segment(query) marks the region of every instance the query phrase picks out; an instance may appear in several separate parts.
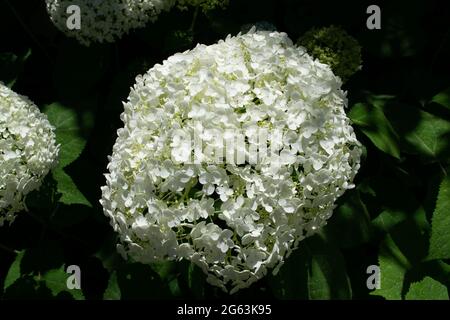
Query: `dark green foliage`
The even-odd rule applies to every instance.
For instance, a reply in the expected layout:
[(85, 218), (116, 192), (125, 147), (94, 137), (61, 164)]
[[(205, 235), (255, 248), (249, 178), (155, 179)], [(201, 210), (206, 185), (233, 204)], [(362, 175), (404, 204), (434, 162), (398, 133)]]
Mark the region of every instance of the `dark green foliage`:
[[(359, 2), (284, 0), (231, 0), (223, 10), (218, 7), (219, 1), (179, 1), (188, 8), (162, 14), (156, 23), (130, 33), (115, 44), (93, 45), (87, 48), (66, 37), (52, 26), (42, 1), (0, 1), (0, 28), (2, 35), (0, 51), (0, 80), (41, 107), (55, 127), (61, 149), (61, 159), (58, 167), (46, 179), (42, 187), (27, 197), (28, 212), (20, 213), (13, 225), (0, 228), (0, 299), (144, 299), (211, 298), (238, 301), (243, 298), (266, 299), (447, 299), (450, 286), (450, 185), (449, 181), (450, 165), (450, 49), (448, 8), (437, 1), (379, 1), (382, 13), (381, 30), (367, 30), (366, 25), (368, 0)], [(319, 45), (319, 56), (328, 54), (328, 47), (342, 49), (343, 56), (328, 56), (336, 73), (348, 80), (344, 86), (349, 98), (347, 113), (365, 150), (355, 189), (349, 191), (341, 198), (327, 226), (318, 234), (301, 242), (298, 249), (287, 259), (277, 275), (270, 275), (248, 288), (230, 296), (207, 284), (203, 272), (186, 261), (146, 265), (125, 262), (116, 252), (117, 239), (99, 203), (107, 165), (121, 120), (122, 105), (136, 77), (174, 53), (192, 48), (198, 43), (212, 44), (230, 34), (237, 34), (243, 26), (260, 22), (272, 25), (295, 40), (303, 35), (302, 46)], [(68, 290), (65, 285), (70, 264), (81, 267), (81, 290)], [(366, 285), (368, 265), (379, 265), (381, 269), (381, 289), (369, 290)], [(322, 29), (331, 25), (339, 25), (361, 45), (362, 69), (350, 77), (360, 64), (360, 50), (348, 36), (336, 36), (336, 28)], [(317, 38), (307, 30), (322, 30)], [(195, 2), (203, 11), (190, 6)]]

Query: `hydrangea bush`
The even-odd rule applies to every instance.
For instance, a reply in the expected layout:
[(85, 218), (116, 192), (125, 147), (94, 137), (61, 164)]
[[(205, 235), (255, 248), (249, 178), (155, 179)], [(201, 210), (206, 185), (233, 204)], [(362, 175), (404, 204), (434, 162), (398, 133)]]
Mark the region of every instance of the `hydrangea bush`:
[[(295, 46), (285, 33), (253, 30), (210, 46), (199, 45), (192, 50), (176, 54), (137, 78), (121, 117), (125, 125), (118, 133), (106, 175), (107, 185), (102, 188), (102, 205), (120, 239), (118, 249), (124, 258), (144, 263), (151, 263), (156, 261), (186, 259), (195, 263), (207, 274), (209, 283), (233, 292), (248, 286), (264, 276), (271, 269), (277, 270), (300, 241), (321, 229), (332, 214), (336, 199), (353, 186), (352, 182), (359, 168), (361, 148), (344, 110), (347, 104), (346, 93), (342, 91), (340, 78), (334, 75), (329, 66), (314, 59), (301, 47)], [(185, 162), (183, 157), (173, 151), (175, 130), (190, 137), (200, 126), (203, 139), (210, 144), (217, 142), (208, 134), (208, 130), (231, 129), (243, 131), (251, 144), (254, 128), (281, 129), (283, 134), (277, 165), (269, 155), (256, 164), (213, 163), (206, 157), (199, 163)]]
[[(47, 10), (52, 21), (58, 29), (70, 36), (74, 37), (84, 45), (88, 45), (92, 42), (112, 42), (129, 32), (129, 30), (139, 28), (145, 26), (149, 21), (154, 22), (162, 11), (166, 11), (173, 7), (175, 0), (75, 0), (46, 0)], [(68, 17), (66, 10), (70, 5), (76, 5), (80, 7), (81, 21), (81, 28), (70, 30), (66, 25)]]
[[(157, 300), (146, 303), (155, 312), (168, 312), (161, 299), (177, 300), (180, 318), (201, 309), (181, 301), (212, 299), (228, 304), (225, 312), (236, 314), (247, 313), (244, 305), (226, 303), (241, 300), (382, 300), (449, 299), (450, 285), (450, 62), (450, 41), (446, 41), (449, 16), (433, 1), (392, 1), (381, 4), (381, 15), (368, 13), (365, 3), (286, 0), (232, 0), (225, 10), (202, 12), (220, 4), (220, 0), (176, 0), (172, 11), (158, 15), (158, 21), (112, 45), (85, 46), (49, 31), (50, 19), (43, 0), (0, 1), (0, 24), (4, 23), (0, 61), (0, 80), (16, 92), (25, 94), (37, 103), (55, 129), (56, 143), (60, 145), (58, 165), (47, 175), (40, 188), (25, 196), (28, 213), (20, 212), (12, 225), (5, 221), (6, 210), (0, 209), (4, 226), (0, 228), (0, 300), (22, 299)], [(253, 134), (262, 130), (285, 132), (285, 153), (278, 152), (281, 165), (270, 156), (271, 167), (263, 162), (219, 163), (214, 153), (200, 161), (185, 160), (193, 147), (184, 144), (196, 131), (208, 146), (221, 145), (211, 129), (249, 133), (243, 147), (256, 145)], [(17, 121), (5, 118), (14, 108), (3, 109), (3, 103), (13, 95), (9, 89), (1, 87), (0, 184), (5, 186), (5, 170), (13, 165), (21, 169), (9, 175), (10, 182), (18, 181), (15, 176), (31, 158), (3, 160), (17, 153), (4, 151), (21, 139), (4, 141), (5, 130)], [(146, 73), (155, 63), (202, 43), (210, 45), (240, 30), (246, 34), (258, 20), (257, 27), (269, 31), (283, 30), (292, 38), (302, 38), (295, 50), (284, 34), (258, 33), (231, 38), (219, 44), (176, 55)], [(357, 185), (333, 202), (339, 193), (351, 185), (350, 159), (359, 149), (351, 133), (343, 108), (362, 146), (361, 167), (352, 183)], [(111, 161), (102, 205), (97, 202), (118, 129), (122, 128)], [(298, 303), (272, 304), (272, 313), (299, 313)], [(360, 70), (342, 86), (348, 93), (348, 109), (338, 81), (324, 63), (345, 83), (345, 72)], [(141, 75), (131, 93), (121, 122), (123, 105), (137, 74)], [(269, 137), (266, 152), (280, 146), (279, 139)], [(381, 21), (381, 30), (367, 30), (367, 22)], [(266, 271), (267, 275), (230, 296), (229, 291), (247, 285)], [(357, 39), (361, 46), (343, 38), (342, 29)], [(34, 112), (28, 113), (21, 127), (33, 118)], [(116, 248), (120, 237), (120, 250), (127, 260), (121, 258)], [(338, 22), (342, 30), (325, 27)], [(332, 145), (336, 157), (326, 154)], [(205, 283), (208, 277), (220, 287)], [(365, 67), (359, 70), (362, 52)], [(324, 220), (333, 207), (332, 218)], [(187, 6), (188, 12), (178, 10)]]
[(26, 97), (19, 95), (0, 82), (0, 200), (0, 227), (6, 222), (12, 223), (17, 212), (25, 209), (24, 199), (28, 193), (38, 188), (44, 178), (56, 164), (59, 148), (56, 144), (55, 135), (52, 127), (44, 114)]

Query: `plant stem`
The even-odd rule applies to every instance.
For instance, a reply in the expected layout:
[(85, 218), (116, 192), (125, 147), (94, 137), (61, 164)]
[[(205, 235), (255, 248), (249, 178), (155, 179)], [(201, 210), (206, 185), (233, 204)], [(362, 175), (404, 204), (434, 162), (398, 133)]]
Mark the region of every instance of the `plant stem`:
[(13, 249), (8, 247), (8, 246), (1, 244), (0, 245), (0, 249), (2, 249), (10, 253), (16, 254), (18, 253), (17, 251)]
[(195, 9), (193, 16), (193, 19), (191, 25), (189, 29), (190, 32), (193, 33), (195, 25), (198, 15), (199, 10), (199, 6), (198, 5)]

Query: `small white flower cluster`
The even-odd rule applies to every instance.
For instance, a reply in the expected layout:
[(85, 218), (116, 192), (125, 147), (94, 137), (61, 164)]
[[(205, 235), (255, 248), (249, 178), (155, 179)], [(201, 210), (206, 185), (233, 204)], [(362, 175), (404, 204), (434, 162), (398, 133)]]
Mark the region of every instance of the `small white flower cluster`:
[[(51, 19), (58, 29), (70, 36), (74, 37), (81, 43), (87, 46), (92, 42), (113, 42), (118, 38), (127, 33), (132, 29), (144, 27), (148, 21), (154, 22), (161, 11), (168, 10), (175, 5), (175, 0), (46, 0), (47, 10)], [(70, 30), (67, 25), (67, 21), (71, 14), (67, 13), (67, 8), (72, 5), (77, 5), (80, 9), (80, 29), (76, 29)]]
[[(286, 258), (301, 240), (319, 230), (331, 215), (337, 198), (354, 186), (352, 182), (360, 166), (361, 145), (357, 140), (344, 110), (347, 103), (346, 95), (341, 89), (341, 80), (333, 74), (329, 66), (311, 58), (302, 47), (295, 47), (285, 33), (252, 30), (248, 33), (232, 37), (211, 46), (199, 45), (191, 51), (176, 54), (137, 78), (121, 118), (125, 125), (118, 133), (106, 175), (107, 185), (102, 188), (102, 205), (120, 239), (118, 250), (126, 258), (148, 264), (163, 259), (188, 259), (200, 267), (207, 275), (210, 283), (232, 293), (251, 284), (264, 276), (273, 267), (275, 273)], [(188, 137), (200, 123), (205, 129), (220, 129), (253, 130), (254, 126), (283, 129), (283, 144), (280, 151), (282, 162), (277, 167), (264, 159), (256, 164), (189, 164), (172, 161), (171, 136), (174, 131), (184, 130)]]
[(0, 82), (0, 227), (6, 222), (12, 223), (15, 217), (15, 213), (25, 209), (24, 199), (27, 194), (40, 186), (44, 178), (57, 162), (59, 148), (56, 144), (55, 136), (53, 129), (46, 116), (27, 98), (17, 94)]

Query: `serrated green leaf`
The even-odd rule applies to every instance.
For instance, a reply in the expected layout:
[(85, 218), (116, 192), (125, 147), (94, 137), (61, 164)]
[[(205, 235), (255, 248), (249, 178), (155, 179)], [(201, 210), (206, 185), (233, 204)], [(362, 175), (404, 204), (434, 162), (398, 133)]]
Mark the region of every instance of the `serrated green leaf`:
[(415, 283), (411, 284), (410, 288), (406, 296), (406, 300), (448, 300), (449, 296), (447, 288), (442, 284), (429, 277), (425, 277), (422, 281)]
[(60, 144), (59, 162), (58, 166), (62, 168), (66, 167), (78, 158), (82, 152), (85, 146), (85, 140), (80, 135), (80, 130), (77, 121), (77, 114), (72, 110), (57, 103), (54, 103), (46, 107), (44, 111), (50, 122), (55, 128), (56, 138), (57, 143)]
[(85, 140), (80, 135), (80, 130), (77, 121), (77, 114), (72, 110), (57, 103), (53, 103), (45, 108), (45, 112), (50, 122), (55, 128), (56, 139), (58, 144), (60, 144), (59, 161), (58, 166), (53, 171), (53, 176), (57, 183), (57, 190), (61, 195), (60, 202), (68, 205), (75, 204), (79, 204), (88, 206), (92, 206), (89, 202), (79, 190), (72, 179), (63, 169), (76, 160), (81, 154), (85, 146)]
[(44, 281), (46, 286), (52, 293), (52, 295), (56, 297), (59, 293), (65, 292), (69, 293), (74, 299), (79, 300), (84, 300), (83, 292), (79, 289), (68, 289), (67, 284), (67, 280), (70, 274), (66, 273), (64, 267), (60, 267), (62, 268), (54, 269), (50, 270), (43, 275), (39, 280)]
[(41, 281), (45, 281), (47, 288), (49, 288), (53, 295), (56, 296), (61, 292), (66, 290), (67, 288), (67, 282), (66, 284), (68, 274), (62, 269), (52, 269), (47, 272), (42, 276), (40, 276), (38, 280)]
[(57, 183), (57, 190), (61, 195), (60, 202), (68, 205), (75, 204), (79, 204), (91, 207), (93, 206), (91, 204), (79, 190), (75, 184), (70, 176), (64, 172), (63, 168), (56, 168), (53, 172), (53, 176)]
[(445, 177), (440, 186), (435, 210), (433, 214), (432, 223), (432, 227), (428, 259), (450, 259), (450, 188), (450, 177)]
[(114, 272), (112, 272), (108, 281), (108, 285), (104, 293), (103, 299), (106, 300), (120, 300), (121, 298), (121, 293), (119, 285), (117, 279), (117, 274), (114, 270)]
[(363, 133), (368, 137), (377, 148), (386, 153), (391, 155), (396, 158), (400, 158), (400, 152), (398, 144), (398, 138), (391, 124), (384, 114), (382, 109), (377, 104), (361, 103), (357, 103), (352, 108), (349, 114), (350, 118), (356, 126), (358, 126)]
[(63, 168), (67, 166), (76, 160), (81, 154), (85, 146), (85, 141), (81, 138), (74, 135), (74, 132), (70, 132), (66, 131), (67, 132), (56, 131), (57, 137), (57, 142), (61, 144), (61, 147), (59, 161), (59, 167)]
[(439, 104), (449, 109), (450, 109), (450, 88), (447, 88), (446, 90), (439, 93), (432, 98), (431, 101)]
[(404, 280), (406, 272), (411, 266), (407, 258), (403, 254), (390, 235), (387, 235), (385, 240), (382, 244), (379, 255), (379, 264), (381, 276), (380, 288), (370, 293), (373, 295), (378, 295), (383, 297), (388, 300), (401, 300)]
[(10, 267), (6, 276), (4, 283), (4, 290), (5, 290), (21, 277), (21, 262), (25, 251), (20, 251), (17, 255), (14, 261)]

